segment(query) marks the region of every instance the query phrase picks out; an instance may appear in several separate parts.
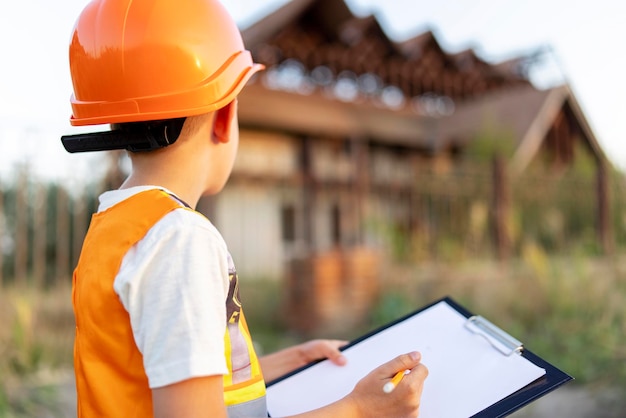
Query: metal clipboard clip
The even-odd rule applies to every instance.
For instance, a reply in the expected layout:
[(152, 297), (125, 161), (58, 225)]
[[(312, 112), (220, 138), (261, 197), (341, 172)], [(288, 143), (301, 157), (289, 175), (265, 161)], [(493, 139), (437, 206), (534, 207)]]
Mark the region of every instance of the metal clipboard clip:
[(509, 356), (515, 353), (521, 354), (523, 347), (522, 343), (483, 317), (478, 315), (468, 317), (464, 327), (487, 340), (492, 346), (505, 355)]

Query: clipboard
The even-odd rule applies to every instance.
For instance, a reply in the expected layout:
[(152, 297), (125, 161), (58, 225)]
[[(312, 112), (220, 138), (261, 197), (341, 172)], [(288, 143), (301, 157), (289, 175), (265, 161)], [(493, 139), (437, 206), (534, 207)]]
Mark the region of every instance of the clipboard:
[[(520, 343), (516, 351), (520, 352), (521, 356), (538, 366), (546, 370), (546, 372), (544, 376), (480, 412), (470, 418), (485, 418), (494, 417), (498, 418), (507, 416), (554, 390), (573, 379), (573, 377), (567, 374), (550, 363), (532, 352), (525, 347)], [(448, 297), (442, 299), (460, 313), (469, 319), (475, 316), (472, 313)], [(504, 331), (498, 328), (500, 332)]]
[[(519, 341), (483, 317), (474, 314), (449, 297), (444, 297), (390, 323), (376, 329), (352, 341), (342, 349), (347, 355), (355, 350), (361, 349), (374, 340), (379, 340), (395, 328), (408, 327), (411, 321), (415, 321), (436, 309), (444, 309), (459, 317), (454, 319), (463, 330), (455, 329), (454, 332), (462, 334), (464, 338), (472, 338), (472, 344), (479, 344), (476, 340), (480, 340), (485, 348), (480, 348), (486, 352), (490, 349), (494, 354), (487, 354), (496, 359), (501, 358), (520, 363), (526, 368), (541, 369), (546, 372), (540, 375), (536, 370), (529, 370), (537, 375), (536, 379), (533, 374), (523, 386), (502, 396), (493, 394), (497, 399), (485, 407), (464, 417), (481, 418), (504, 417), (545, 395), (573, 379), (572, 377), (528, 349)], [(331, 370), (327, 360), (312, 363), (267, 383), (268, 411), (271, 417), (274, 400), (285, 395), (285, 388), (291, 391), (293, 385), (300, 385), (304, 376), (314, 375), (318, 369)], [(425, 407), (427, 386), (432, 376), (432, 370), (424, 387), (422, 411)], [(423, 361), (428, 366), (429, 355), (423, 352)], [(372, 364), (368, 372), (374, 368), (379, 364)], [(463, 346), (452, 349), (464, 350)], [(451, 382), (458, 379), (452, 378)]]

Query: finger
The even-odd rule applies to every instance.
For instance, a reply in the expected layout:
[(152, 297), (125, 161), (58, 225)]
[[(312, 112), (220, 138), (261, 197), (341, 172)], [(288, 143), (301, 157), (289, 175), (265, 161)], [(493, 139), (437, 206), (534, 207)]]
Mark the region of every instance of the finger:
[(346, 364), (347, 360), (340, 350), (340, 346), (341, 347), (347, 344), (347, 342), (340, 340), (326, 340), (323, 345), (324, 355), (334, 364), (342, 366)]
[(319, 340), (313, 340), (298, 346), (302, 359), (305, 364), (315, 360), (328, 359), (332, 362), (339, 365), (344, 365), (347, 361), (339, 349), (342, 346), (347, 342), (340, 340)]
[(429, 374), (429, 370), (428, 369), (424, 364), (420, 363), (416, 366), (417, 367), (412, 368), (410, 373), (407, 375), (411, 375), (410, 379), (415, 380), (423, 381), (427, 378)]
[(390, 378), (398, 372), (404, 370), (411, 370), (415, 368), (420, 364), (421, 358), (421, 354), (417, 351), (401, 355), (386, 363), (380, 366), (377, 370), (380, 373), (386, 378)]
[(425, 383), (424, 383), (429, 373), (429, 372), (426, 366), (420, 363), (412, 369), (410, 373), (406, 375), (401, 384), (406, 388), (412, 391), (414, 396), (420, 397)]

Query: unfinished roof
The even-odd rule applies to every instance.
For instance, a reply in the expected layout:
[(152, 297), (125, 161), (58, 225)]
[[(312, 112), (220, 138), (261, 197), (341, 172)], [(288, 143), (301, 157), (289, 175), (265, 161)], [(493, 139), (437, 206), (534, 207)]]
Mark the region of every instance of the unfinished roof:
[(569, 159), (573, 140), (581, 140), (599, 160), (605, 157), (571, 90), (565, 86), (547, 90), (536, 90), (527, 78), (528, 65), (537, 59), (536, 54), (518, 57), (502, 63), (493, 64), (481, 59), (472, 48), (452, 54), (443, 50), (432, 32), (428, 31), (402, 42), (393, 42), (385, 33), (375, 16), (356, 17), (343, 0), (293, 0), (243, 31), (245, 41), (257, 60), (268, 67), (255, 84), (245, 89), (240, 97), (240, 119), (243, 126), (271, 129), (312, 136), (356, 137), (436, 152), (452, 148), (462, 149), (471, 141), (488, 134), (511, 138), (517, 147), (513, 160), (515, 170), (522, 171), (544, 143), (558, 141), (563, 144), (553, 146), (564, 159)]
[(504, 66), (492, 65), (481, 59), (471, 50), (455, 54), (446, 53), (438, 43), (433, 33), (429, 31), (402, 42), (394, 42), (385, 33), (375, 16), (356, 17), (343, 0), (293, 0), (243, 31), (244, 41), (257, 60), (269, 67), (278, 66), (293, 59), (302, 64), (305, 72), (310, 75), (318, 67), (327, 67), (335, 78), (347, 73), (356, 75), (371, 74), (379, 78), (384, 86), (393, 86), (401, 90), (406, 97), (410, 98), (425, 94), (439, 94), (458, 100), (469, 98), (489, 91), (529, 84), (525, 74), (519, 71), (519, 66)]

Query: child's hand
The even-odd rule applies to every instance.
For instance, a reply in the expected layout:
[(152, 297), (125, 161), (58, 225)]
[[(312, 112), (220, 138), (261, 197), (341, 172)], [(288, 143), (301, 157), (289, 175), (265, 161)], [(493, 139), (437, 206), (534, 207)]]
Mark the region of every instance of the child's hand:
[(311, 341), (293, 346), (282, 350), (259, 358), (263, 372), (266, 381), (270, 381), (299, 368), (313, 361), (328, 358), (335, 364), (342, 365), (346, 364), (346, 359), (338, 349), (347, 343), (345, 341), (335, 340), (320, 340)]
[[(357, 383), (354, 390), (343, 399), (353, 403), (353, 409), (358, 417), (409, 417), (413, 418), (418, 416), (421, 397), (424, 382), (428, 374), (428, 370), (421, 362), (421, 354), (414, 352), (399, 356), (374, 370)], [(382, 387), (398, 372), (403, 370), (411, 370), (391, 393), (385, 393)]]
[(317, 339), (295, 346), (299, 353), (301, 359), (302, 365), (304, 365), (316, 360), (328, 359), (335, 364), (341, 366), (346, 364), (347, 360), (339, 349), (343, 346), (347, 344), (347, 341), (337, 340), (327, 340)]

